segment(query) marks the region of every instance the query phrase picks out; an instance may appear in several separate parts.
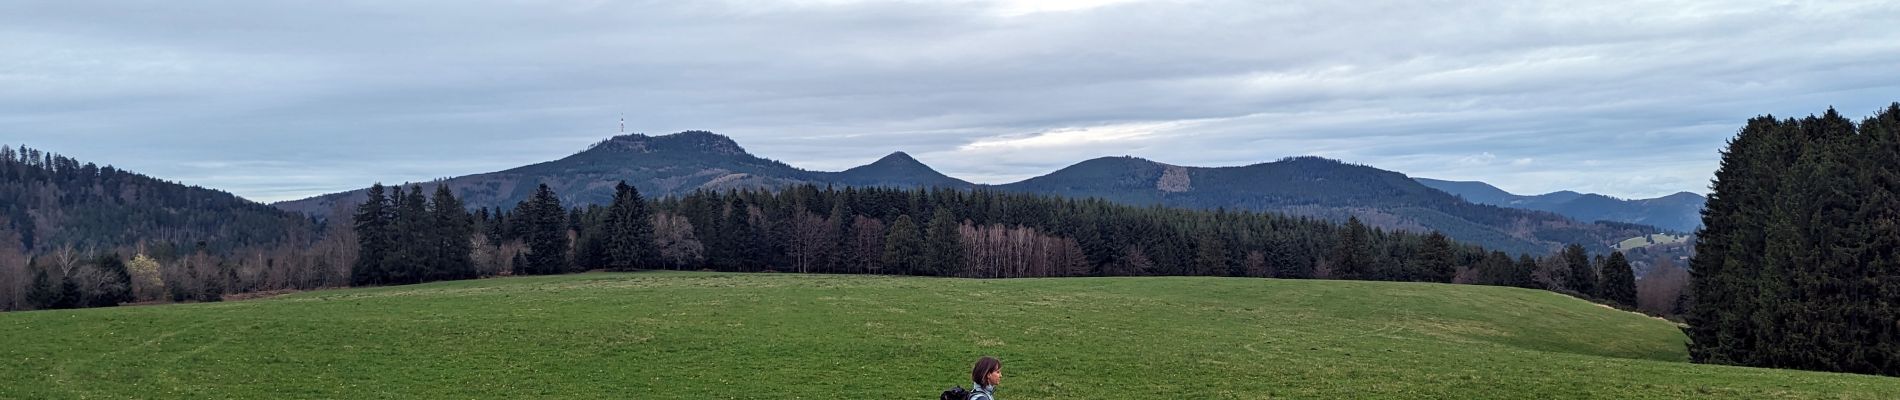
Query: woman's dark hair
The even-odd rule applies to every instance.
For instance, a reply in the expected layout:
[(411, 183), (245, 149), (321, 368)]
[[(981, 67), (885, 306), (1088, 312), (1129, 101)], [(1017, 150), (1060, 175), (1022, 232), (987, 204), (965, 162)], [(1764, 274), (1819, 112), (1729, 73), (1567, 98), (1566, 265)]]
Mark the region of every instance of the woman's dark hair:
[(986, 356), (979, 359), (974, 365), (971, 373), (973, 383), (981, 385), (987, 385), (992, 383), (987, 382), (987, 377), (992, 373), (1000, 370), (1001, 364), (1000, 360)]

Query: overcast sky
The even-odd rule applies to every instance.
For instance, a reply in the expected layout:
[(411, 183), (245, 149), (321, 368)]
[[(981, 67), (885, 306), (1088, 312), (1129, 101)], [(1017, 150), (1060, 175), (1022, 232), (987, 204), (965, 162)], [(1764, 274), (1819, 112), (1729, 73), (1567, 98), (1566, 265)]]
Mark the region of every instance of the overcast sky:
[(985, 183), (1006, 183), (1098, 156), (1131, 155), (1183, 166), (1239, 166), (1297, 155), (1319, 155), (1424, 177), (1485, 181), (1525, 195), (1567, 189), (1636, 198), (1705, 191), (1725, 141), (1752, 115), (1804, 116), (1833, 106), (1856, 120), (1900, 98), (1900, 1), (1713, 2), (1355, 1), (794, 1), (790, 2), (634, 1), (20, 1), (0, 2), (0, 142), (26, 145), (268, 202), (368, 186), (487, 172), (563, 157), (616, 133), (623, 113), (630, 132), (660, 134), (698, 128), (726, 134), (755, 154), (807, 169), (841, 170), (902, 150), (952, 176)]

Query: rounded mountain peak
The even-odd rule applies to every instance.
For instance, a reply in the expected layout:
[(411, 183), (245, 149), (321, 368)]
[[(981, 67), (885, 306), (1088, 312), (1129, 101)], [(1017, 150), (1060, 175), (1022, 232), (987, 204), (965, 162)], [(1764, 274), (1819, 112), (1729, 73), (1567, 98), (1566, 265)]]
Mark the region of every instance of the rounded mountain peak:
[(706, 153), (724, 155), (743, 155), (747, 152), (729, 137), (707, 131), (694, 130), (665, 135), (653, 136), (642, 134), (632, 134), (613, 137), (593, 146), (589, 150), (601, 150), (638, 153), (673, 152)]

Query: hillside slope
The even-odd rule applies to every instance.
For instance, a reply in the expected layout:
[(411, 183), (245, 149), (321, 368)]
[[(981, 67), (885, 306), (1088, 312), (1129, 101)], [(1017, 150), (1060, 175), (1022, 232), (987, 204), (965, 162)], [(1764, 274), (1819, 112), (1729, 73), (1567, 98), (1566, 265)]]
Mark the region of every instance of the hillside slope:
[(1642, 235), (1652, 228), (1579, 222), (1554, 214), (1470, 203), (1423, 185), (1401, 173), (1314, 157), (1295, 157), (1273, 162), (1234, 167), (1182, 167), (1132, 157), (1105, 157), (1079, 163), (1043, 176), (996, 187), (1006, 190), (1076, 197), (1099, 197), (1123, 203), (1191, 208), (1269, 211), (1342, 221), (1352, 216), (1382, 228), (1418, 231), (1439, 230), (1456, 239), (1507, 252), (1541, 254), (1568, 243), (1579, 243), (1596, 250), (1607, 250), (1609, 245), (1625, 238)]
[(215, 251), (253, 245), (276, 244), (300, 233), (310, 233), (311, 225), (300, 215), (289, 213), (221, 191), (172, 182), (113, 167), (95, 164), (32, 149), (0, 146), (0, 237), (18, 242), (1, 244), (18, 246), (30, 253), (61, 248), (92, 250), (140, 245), (189, 250), (201, 245)]
[(1708, 199), (1698, 194), (1682, 192), (1658, 198), (1626, 200), (1598, 194), (1563, 191), (1531, 196), (1513, 194), (1483, 182), (1469, 181), (1450, 181), (1422, 178), (1416, 178), (1420, 183), (1462, 198), (1473, 203), (1552, 212), (1581, 221), (1610, 221), (1654, 226), (1681, 233), (1693, 233), (1701, 224), (1701, 210)]
[(1900, 381), (1892, 378), (1687, 364), (1682, 333), (1669, 323), (1542, 291), (1458, 285), (1223, 278), (1094, 278), (983, 280), (849, 276), (660, 272), (491, 279), (396, 287), (310, 292), (257, 301), (0, 314), (0, 398), (927, 398), (966, 379), (969, 362), (984, 354), (1004, 360), (1003, 390), (1011, 399), (1420, 398), (1490, 399), (1495, 398), (1896, 398)]

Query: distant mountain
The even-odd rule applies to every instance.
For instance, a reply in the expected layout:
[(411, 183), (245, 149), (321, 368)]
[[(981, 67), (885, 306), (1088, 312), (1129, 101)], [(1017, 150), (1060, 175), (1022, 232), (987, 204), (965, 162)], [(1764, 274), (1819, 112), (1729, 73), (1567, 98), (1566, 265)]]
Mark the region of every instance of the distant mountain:
[[(943, 175), (903, 153), (894, 153), (873, 163), (840, 172), (807, 171), (750, 154), (730, 138), (709, 132), (691, 131), (667, 135), (652, 136), (637, 134), (612, 137), (576, 154), (557, 160), (496, 172), (465, 176), (420, 184), (427, 190), (446, 183), (471, 207), (510, 207), (532, 195), (537, 185), (544, 182), (562, 196), (565, 204), (603, 204), (611, 199), (615, 183), (625, 180), (649, 197), (681, 195), (698, 190), (721, 190), (747, 188), (774, 188), (797, 184), (831, 184), (849, 186), (923, 187), (936, 186), (968, 187), (973, 184)], [(324, 217), (337, 204), (353, 205), (361, 201), (363, 189), (277, 203), (278, 208)]]
[(1699, 194), (1681, 192), (1660, 198), (1627, 200), (1602, 195), (1562, 191), (1532, 196), (1513, 194), (1482, 182), (1466, 181), (1451, 181), (1417, 178), (1420, 183), (1475, 203), (1553, 212), (1582, 221), (1610, 221), (1650, 225), (1681, 233), (1691, 233), (1701, 226), (1700, 213), (1707, 199)]
[(1418, 231), (1437, 230), (1462, 241), (1484, 245), (1489, 248), (1520, 253), (1542, 253), (1566, 243), (1578, 243), (1605, 250), (1610, 244), (1655, 228), (1615, 224), (1580, 223), (1555, 214), (1474, 204), (1423, 185), (1400, 173), (1315, 157), (1297, 157), (1246, 166), (1209, 168), (1177, 166), (1131, 157), (1108, 157), (1085, 161), (1052, 173), (1019, 182), (995, 186), (1003, 190), (1077, 197), (1096, 197), (1122, 203), (1192, 208), (1268, 211), (1336, 220), (1356, 217), (1378, 227)]
[(307, 218), (221, 191), (171, 182), (112, 167), (93, 164), (24, 147), (16, 148), (0, 147), (0, 237), (14, 241), (29, 253), (70, 247), (83, 252), (144, 245), (150, 250), (190, 251), (201, 245), (214, 252), (246, 246), (276, 244), (313, 231)]
[[(1120, 203), (1206, 209), (1269, 211), (1339, 221), (1355, 216), (1373, 226), (1416, 231), (1437, 230), (1461, 241), (1515, 253), (1543, 253), (1567, 243), (1578, 243), (1602, 250), (1623, 239), (1659, 231), (1646, 225), (1581, 223), (1552, 213), (1475, 204), (1431, 188), (1400, 173), (1314, 157), (1299, 157), (1245, 166), (1210, 168), (1175, 166), (1132, 157), (1108, 157), (1084, 161), (1046, 175), (1004, 185), (979, 185), (944, 175), (904, 153), (894, 153), (870, 164), (838, 172), (810, 171), (751, 155), (726, 136), (696, 131), (661, 136), (629, 135), (612, 138), (563, 159), (492, 173), (473, 175), (422, 184), (427, 190), (438, 184), (448, 184), (471, 207), (510, 207), (529, 196), (537, 183), (547, 183), (570, 204), (601, 204), (610, 200), (614, 183), (625, 180), (649, 196), (681, 195), (697, 190), (780, 187), (797, 184), (860, 186), (978, 188), (1073, 197), (1096, 197)], [(276, 204), (279, 208), (321, 216), (340, 203), (350, 206), (362, 198), (360, 190)]]
[(952, 187), (956, 188), (973, 187), (972, 183), (944, 175), (920, 162), (903, 152), (895, 152), (869, 164), (831, 174), (825, 179), (833, 183), (850, 186), (929, 187)]

